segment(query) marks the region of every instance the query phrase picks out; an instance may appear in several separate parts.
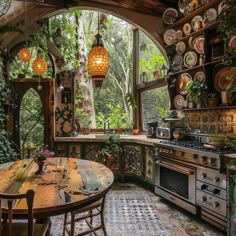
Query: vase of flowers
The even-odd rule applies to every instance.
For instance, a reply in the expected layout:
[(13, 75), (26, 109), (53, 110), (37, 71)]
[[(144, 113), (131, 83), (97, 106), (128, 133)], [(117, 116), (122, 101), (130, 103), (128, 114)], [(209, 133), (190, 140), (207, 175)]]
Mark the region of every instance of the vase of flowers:
[(54, 156), (55, 153), (52, 151), (48, 150), (48, 147), (45, 145), (41, 146), (40, 146), (33, 152), (32, 156), (34, 160), (38, 165), (38, 171), (37, 169), (36, 174), (42, 174), (44, 173), (43, 170), (44, 161), (48, 158)]

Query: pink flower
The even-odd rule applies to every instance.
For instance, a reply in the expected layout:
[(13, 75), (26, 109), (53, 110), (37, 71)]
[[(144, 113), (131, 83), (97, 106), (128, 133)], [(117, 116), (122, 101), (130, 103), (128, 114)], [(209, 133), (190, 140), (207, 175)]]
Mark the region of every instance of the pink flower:
[(80, 102), (80, 104), (83, 104), (84, 103), (84, 99), (81, 99)]
[(90, 114), (91, 112), (90, 108), (89, 110), (88, 108), (86, 111), (87, 114)]

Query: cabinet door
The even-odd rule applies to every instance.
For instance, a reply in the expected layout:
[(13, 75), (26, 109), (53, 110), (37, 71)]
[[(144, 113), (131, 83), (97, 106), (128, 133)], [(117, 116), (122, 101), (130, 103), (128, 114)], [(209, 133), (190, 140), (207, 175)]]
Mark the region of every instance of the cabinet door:
[(69, 147), (68, 156), (72, 158), (81, 158), (81, 145), (79, 144), (70, 144)]
[(85, 155), (84, 159), (90, 160), (94, 161), (96, 158), (96, 153), (101, 150), (100, 149), (101, 144), (95, 143), (90, 143), (92, 144), (88, 143), (90, 144), (87, 143), (85, 146)]
[(140, 176), (142, 176), (144, 171), (143, 170), (143, 165), (142, 150), (141, 146), (135, 145), (124, 145), (123, 151), (124, 165), (124, 170), (125, 174), (132, 174)]
[(154, 173), (153, 169), (154, 171), (153, 155), (153, 147), (150, 147), (146, 146), (145, 149), (145, 178), (149, 179), (150, 180), (154, 180)]

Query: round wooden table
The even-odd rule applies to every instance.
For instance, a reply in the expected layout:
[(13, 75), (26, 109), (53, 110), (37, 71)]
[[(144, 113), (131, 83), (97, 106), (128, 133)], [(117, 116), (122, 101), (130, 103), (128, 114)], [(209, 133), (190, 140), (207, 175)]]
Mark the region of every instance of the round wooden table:
[[(55, 157), (46, 159), (44, 166), (43, 173), (37, 175), (38, 165), (31, 159), (20, 160), (12, 163), (0, 164), (0, 192), (13, 193), (25, 192), (29, 189), (33, 189), (35, 193), (33, 210), (34, 214), (34, 218), (46, 218), (79, 209), (98, 200), (106, 194), (110, 188), (114, 180), (114, 176), (111, 170), (102, 164), (91, 161), (72, 158), (53, 158)], [(22, 217), (27, 216), (27, 209), (26, 202), (20, 201), (14, 209), (14, 214), (17, 214)]]

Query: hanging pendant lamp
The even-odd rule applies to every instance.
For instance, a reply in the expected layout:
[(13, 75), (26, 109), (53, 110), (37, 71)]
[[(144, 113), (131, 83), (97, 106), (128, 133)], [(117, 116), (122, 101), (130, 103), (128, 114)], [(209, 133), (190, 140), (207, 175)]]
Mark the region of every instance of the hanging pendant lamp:
[(47, 70), (47, 62), (42, 58), (41, 53), (39, 50), (37, 53), (37, 58), (33, 61), (32, 66), (32, 68), (35, 74), (40, 75), (44, 74)]
[(91, 50), (88, 55), (88, 71), (94, 82), (95, 87), (97, 88), (101, 88), (104, 80), (107, 74), (109, 67), (109, 56), (102, 42), (102, 37), (99, 33), (99, 11), (98, 14), (98, 34), (95, 36), (95, 40)]
[(21, 61), (25, 62), (29, 62), (31, 58), (31, 54), (29, 49), (27, 48), (26, 37), (26, 32), (27, 28), (26, 21), (27, 17), (26, 16), (26, 0), (24, 2), (24, 17), (25, 31), (24, 35), (25, 39), (24, 37), (25, 43), (25, 47), (21, 49), (18, 53), (18, 56)]

